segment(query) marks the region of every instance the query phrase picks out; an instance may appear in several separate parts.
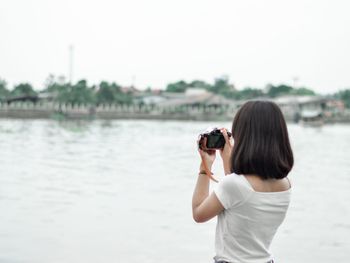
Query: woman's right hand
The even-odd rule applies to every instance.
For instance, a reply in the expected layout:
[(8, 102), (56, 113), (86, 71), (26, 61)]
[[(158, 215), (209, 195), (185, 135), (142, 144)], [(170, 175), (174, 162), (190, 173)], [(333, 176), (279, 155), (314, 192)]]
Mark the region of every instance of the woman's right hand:
[(225, 139), (225, 144), (223, 149), (220, 149), (220, 153), (223, 163), (224, 171), (226, 175), (231, 173), (231, 166), (230, 162), (231, 154), (233, 146), (233, 142), (232, 135), (230, 139), (228, 136), (227, 131), (225, 128), (221, 128), (220, 130), (223, 135)]

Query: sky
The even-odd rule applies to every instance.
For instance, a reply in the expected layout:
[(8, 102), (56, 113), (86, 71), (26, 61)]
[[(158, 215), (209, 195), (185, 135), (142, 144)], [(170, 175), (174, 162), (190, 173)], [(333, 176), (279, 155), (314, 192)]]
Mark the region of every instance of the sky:
[(100, 0), (96, 1), (82, 0), (0, 0), (0, 77), (8, 82), (9, 88), (21, 82), (29, 82), (38, 90), (43, 89), (48, 74), (69, 76), (69, 46), (73, 44), (73, 81), (86, 78), (89, 84), (97, 83), (102, 80), (113, 81), (125, 86), (133, 84), (142, 90), (147, 87), (158, 88), (165, 88), (167, 83), (183, 80), (190, 81), (197, 79), (213, 82), (216, 77), (227, 76), (238, 89), (249, 87), (263, 88), (267, 84), (294, 84), (298, 87), (306, 86), (321, 94), (332, 93), (350, 86), (350, 1), (346, 0), (174, 0)]

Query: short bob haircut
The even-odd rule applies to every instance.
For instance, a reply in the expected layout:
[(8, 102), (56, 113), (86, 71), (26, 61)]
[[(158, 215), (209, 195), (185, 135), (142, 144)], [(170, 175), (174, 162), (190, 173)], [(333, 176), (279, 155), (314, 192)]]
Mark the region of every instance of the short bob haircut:
[(235, 115), (232, 126), (232, 132), (234, 143), (230, 158), (231, 170), (232, 173), (248, 175), (256, 174), (263, 179), (281, 179), (287, 176), (291, 170), (294, 162), (293, 153), (290, 144), (286, 123), (280, 108), (274, 103), (270, 101), (255, 100), (246, 102)]

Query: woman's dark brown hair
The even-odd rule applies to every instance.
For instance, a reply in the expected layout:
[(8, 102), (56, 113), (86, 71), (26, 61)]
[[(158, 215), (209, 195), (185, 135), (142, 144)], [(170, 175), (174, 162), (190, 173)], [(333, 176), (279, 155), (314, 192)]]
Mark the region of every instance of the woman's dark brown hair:
[(231, 155), (231, 172), (238, 174), (255, 174), (264, 179), (274, 178), (279, 179), (286, 177), (292, 168), (294, 163), (293, 154), (290, 144), (286, 122), (280, 109), (275, 103), (268, 101), (248, 101), (241, 107), (235, 116), (232, 127), (232, 132), (234, 143)]

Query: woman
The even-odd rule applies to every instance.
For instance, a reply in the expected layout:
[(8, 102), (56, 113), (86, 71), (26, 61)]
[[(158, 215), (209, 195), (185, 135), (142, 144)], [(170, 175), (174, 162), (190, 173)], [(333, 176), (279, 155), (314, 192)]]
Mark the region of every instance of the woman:
[[(247, 101), (235, 115), (232, 127), (232, 139), (230, 140), (225, 129), (221, 129), (226, 141), (224, 148), (220, 150), (225, 176), (218, 184), (214, 190), (209, 196), (209, 178), (205, 173), (205, 165), (201, 162), (197, 183), (194, 191), (192, 203), (193, 218), (197, 222), (205, 222), (218, 215), (216, 230), (215, 243), (216, 254), (214, 258), (215, 262), (246, 263), (261, 263), (274, 262), (269, 249), (272, 240), (278, 228), (284, 219), (290, 202), (291, 186), (287, 176), (293, 166), (293, 155), (289, 140), (286, 124), (281, 111), (275, 103), (267, 101)], [(200, 154), (210, 171), (215, 158), (215, 151), (206, 152), (198, 148)]]

